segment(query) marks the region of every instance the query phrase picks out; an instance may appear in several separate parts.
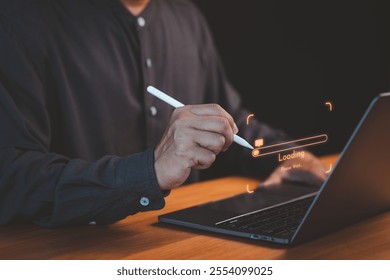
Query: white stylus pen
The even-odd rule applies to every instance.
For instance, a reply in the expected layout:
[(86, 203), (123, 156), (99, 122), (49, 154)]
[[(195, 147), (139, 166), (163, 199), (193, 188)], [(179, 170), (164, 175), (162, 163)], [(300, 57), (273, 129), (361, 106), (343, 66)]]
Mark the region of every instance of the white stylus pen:
[[(163, 92), (152, 86), (147, 86), (147, 91), (154, 96), (167, 103), (175, 108), (185, 106), (184, 104), (171, 97)], [(253, 150), (254, 148), (244, 139), (237, 135), (234, 135), (234, 142), (242, 146)]]

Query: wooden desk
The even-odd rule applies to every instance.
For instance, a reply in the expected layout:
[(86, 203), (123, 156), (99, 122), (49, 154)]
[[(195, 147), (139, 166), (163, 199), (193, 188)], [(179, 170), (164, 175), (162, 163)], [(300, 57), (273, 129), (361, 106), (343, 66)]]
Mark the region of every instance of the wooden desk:
[[(113, 225), (107, 226), (91, 226), (56, 229), (46, 229), (31, 225), (20, 225), (0, 227), (0, 259), (390, 259), (390, 212), (373, 218), (314, 241), (295, 247), (286, 247), (234, 237), (227, 237), (222, 235), (167, 225), (160, 224), (156, 221), (158, 215), (202, 203), (240, 193), (245, 192), (247, 184), (254, 186), (259, 182), (255, 180), (235, 177), (200, 183), (174, 190), (167, 200), (167, 205), (163, 210), (137, 214)], [(336, 156), (322, 158), (325, 163), (335, 162)]]

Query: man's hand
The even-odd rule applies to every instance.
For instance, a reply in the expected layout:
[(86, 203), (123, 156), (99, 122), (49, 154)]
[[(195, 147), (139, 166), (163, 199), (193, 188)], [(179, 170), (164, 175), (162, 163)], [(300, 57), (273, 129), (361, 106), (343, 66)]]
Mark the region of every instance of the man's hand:
[[(275, 170), (261, 185), (263, 186), (278, 185), (285, 182), (301, 183), (316, 186), (320, 186), (326, 178), (326, 168), (319, 159), (309, 152), (305, 150), (305, 154), (304, 158), (297, 158), (290, 160), (286, 161), (275, 169)], [(298, 168), (291, 168), (292, 165), (299, 166)]]
[(181, 185), (188, 177), (192, 168), (203, 169), (210, 167), (215, 160), (217, 155), (222, 151), (226, 151), (233, 141), (233, 136), (239, 131), (232, 117), (223, 109), (219, 105), (213, 104), (207, 104), (205, 105), (192, 105), (181, 107), (175, 110), (171, 118), (170, 123), (165, 133), (155, 151), (155, 170), (158, 182), (162, 190), (167, 190)]

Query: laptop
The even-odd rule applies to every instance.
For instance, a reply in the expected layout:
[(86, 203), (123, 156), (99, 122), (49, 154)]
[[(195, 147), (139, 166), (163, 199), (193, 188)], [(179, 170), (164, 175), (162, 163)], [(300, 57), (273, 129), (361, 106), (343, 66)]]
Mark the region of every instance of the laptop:
[(158, 216), (160, 222), (229, 235), (283, 244), (296, 244), (308, 241), (386, 211), (390, 209), (390, 93), (385, 93), (376, 97), (372, 102), (350, 138), (333, 169), (321, 186), (313, 187), (291, 183), (269, 188), (259, 187), (252, 193), (246, 193)]

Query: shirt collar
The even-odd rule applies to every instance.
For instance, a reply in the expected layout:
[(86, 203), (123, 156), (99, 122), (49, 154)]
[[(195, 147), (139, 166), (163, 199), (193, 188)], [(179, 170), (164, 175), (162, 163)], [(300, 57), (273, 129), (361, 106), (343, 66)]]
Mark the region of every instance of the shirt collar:
[(114, 12), (119, 14), (123, 16), (129, 17), (133, 19), (140, 17), (142, 17), (149, 22), (153, 19), (153, 15), (156, 9), (156, 0), (150, 0), (146, 7), (145, 8), (139, 15), (135, 16), (130, 12), (120, 0), (106, 0), (111, 3), (113, 8)]

